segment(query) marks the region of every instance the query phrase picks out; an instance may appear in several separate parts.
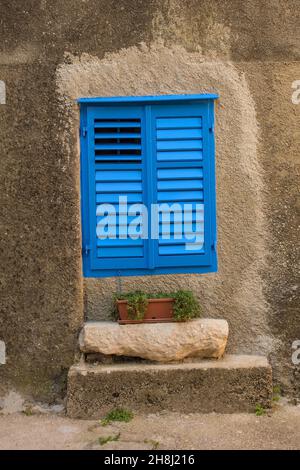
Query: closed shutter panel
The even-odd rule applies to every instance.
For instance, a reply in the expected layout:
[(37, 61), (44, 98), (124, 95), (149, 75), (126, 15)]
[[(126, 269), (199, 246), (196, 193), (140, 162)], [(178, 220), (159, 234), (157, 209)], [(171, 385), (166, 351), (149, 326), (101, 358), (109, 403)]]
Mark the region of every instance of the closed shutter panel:
[(212, 264), (213, 234), (211, 223), (211, 215), (212, 203), (209, 190), (210, 182), (209, 170), (210, 166), (209, 155), (209, 108), (204, 104), (195, 105), (153, 106), (153, 124), (154, 146), (153, 153), (156, 177), (156, 192), (155, 199), (158, 204), (167, 204), (170, 209), (170, 225), (168, 219), (159, 214), (159, 233), (155, 248), (156, 255), (155, 262), (156, 269), (169, 267), (171, 272), (179, 267), (209, 266)]
[[(128, 205), (143, 203), (145, 199), (144, 180), (144, 115), (143, 108), (136, 107), (126, 108), (113, 107), (110, 109), (96, 108), (89, 110), (88, 117), (89, 192), (90, 198), (89, 205), (91, 252), (91, 269), (114, 270), (136, 268), (142, 268), (146, 266), (146, 254), (145, 241), (140, 237), (131, 238), (126, 235), (133, 229), (129, 226), (134, 217), (125, 218), (125, 207), (120, 211), (119, 204), (120, 198), (126, 197)], [(110, 230), (110, 238), (103, 238), (103, 231), (107, 230), (107, 226), (100, 230), (98, 225), (107, 220), (103, 204), (112, 205), (116, 211), (116, 230)]]

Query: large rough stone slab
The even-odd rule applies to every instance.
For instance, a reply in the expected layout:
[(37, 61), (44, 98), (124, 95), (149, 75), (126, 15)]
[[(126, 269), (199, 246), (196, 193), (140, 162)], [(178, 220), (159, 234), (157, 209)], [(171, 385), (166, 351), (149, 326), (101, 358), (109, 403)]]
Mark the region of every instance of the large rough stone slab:
[(180, 322), (120, 325), (115, 322), (87, 322), (80, 334), (79, 342), (81, 351), (87, 353), (99, 353), (108, 355), (131, 356), (162, 362), (178, 361), (188, 357), (211, 358), (220, 358), (224, 353), (228, 336), (228, 324), (226, 320), (212, 319), (199, 319), (191, 321)]
[(109, 366), (81, 364), (72, 366), (68, 374), (67, 415), (73, 418), (97, 419), (102, 417), (110, 410), (117, 407), (123, 407), (136, 412), (146, 413), (167, 410), (186, 413), (197, 412), (216, 412), (220, 413), (243, 412), (254, 412), (256, 405), (260, 404), (264, 408), (270, 407), (272, 398), (272, 371), (266, 357), (251, 356), (225, 355), (221, 360), (192, 360), (188, 362), (172, 364), (152, 364), (130, 363)]

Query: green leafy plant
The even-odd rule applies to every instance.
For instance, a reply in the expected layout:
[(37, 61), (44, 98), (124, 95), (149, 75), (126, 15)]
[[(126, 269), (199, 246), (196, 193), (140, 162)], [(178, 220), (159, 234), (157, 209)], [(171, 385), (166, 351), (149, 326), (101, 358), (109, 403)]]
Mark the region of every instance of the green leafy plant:
[(119, 408), (115, 408), (117, 409), (112, 410), (106, 415), (104, 419), (101, 420), (101, 424), (102, 426), (106, 426), (112, 422), (119, 421), (124, 422), (128, 422), (132, 420), (133, 418), (133, 413), (130, 411), (125, 409)]
[(99, 443), (101, 446), (106, 444), (106, 443), (114, 441), (118, 441), (120, 437), (120, 433), (119, 433), (115, 435), (104, 436), (99, 438)]
[(136, 291), (124, 294), (119, 294), (116, 296), (116, 300), (127, 300), (127, 307), (128, 317), (133, 320), (141, 320), (144, 318), (147, 307), (148, 302), (148, 298), (146, 294), (141, 291)]
[(147, 309), (148, 299), (172, 298), (174, 301), (173, 312), (175, 321), (185, 321), (200, 317), (202, 314), (202, 309), (197, 299), (191, 291), (179, 290), (175, 292), (163, 292), (147, 294), (141, 291), (136, 291), (127, 293), (115, 294), (114, 299), (114, 303), (115, 307), (112, 316), (114, 319), (118, 319), (118, 313), (116, 301), (119, 300), (127, 300), (127, 305), (128, 317), (132, 320), (142, 320), (144, 317)]
[(189, 291), (179, 290), (173, 294), (174, 302), (173, 313), (174, 311), (174, 319), (177, 321), (184, 321), (193, 319), (201, 316), (202, 310), (197, 299), (194, 296), (193, 292)]
[(277, 385), (273, 387), (273, 396), (272, 398), (273, 402), (278, 402), (280, 400), (281, 396), (281, 390), (280, 385)]
[(257, 404), (255, 408), (255, 412), (256, 416), (262, 416), (266, 414), (266, 410), (261, 406), (263, 405)]

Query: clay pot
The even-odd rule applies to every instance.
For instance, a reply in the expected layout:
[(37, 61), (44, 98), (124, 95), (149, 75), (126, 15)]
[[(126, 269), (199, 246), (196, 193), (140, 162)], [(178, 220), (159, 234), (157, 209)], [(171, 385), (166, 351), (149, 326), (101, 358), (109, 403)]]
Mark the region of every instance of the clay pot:
[(170, 298), (161, 298), (159, 299), (148, 299), (148, 305), (145, 314), (144, 318), (141, 320), (136, 320), (128, 318), (127, 305), (127, 300), (118, 300), (117, 303), (119, 315), (119, 324), (145, 323), (166, 322), (173, 322), (173, 309), (174, 299)]

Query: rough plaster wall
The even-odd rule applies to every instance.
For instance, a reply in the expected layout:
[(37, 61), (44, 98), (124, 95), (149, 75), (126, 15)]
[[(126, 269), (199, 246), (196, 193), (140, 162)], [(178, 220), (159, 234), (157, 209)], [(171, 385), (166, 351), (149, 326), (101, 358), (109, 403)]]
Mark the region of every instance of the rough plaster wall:
[[(1, 269), (0, 278), (0, 338), (6, 345), (6, 365), (0, 365), (0, 396), (11, 388), (39, 397), (53, 398), (64, 394), (67, 372), (74, 359), (79, 329), (82, 323), (82, 284), (80, 252), (80, 231), (79, 190), (77, 178), (79, 171), (79, 162), (75, 161), (68, 166), (65, 160), (67, 153), (60, 153), (61, 143), (59, 137), (64, 126), (58, 114), (54, 88), (54, 75), (43, 64), (20, 64), (12, 68), (10, 64), (0, 67), (1, 79), (5, 80), (7, 95), (6, 105), (0, 105), (0, 159), (1, 163), (0, 180)], [(72, 230), (68, 221), (71, 213), (74, 226), (79, 228)], [(20, 56), (16, 53), (15, 62), (20, 61)], [(72, 174), (77, 163), (77, 171)], [(12, 62), (14, 52), (10, 56)]]
[(273, 61), (300, 60), (299, 0), (270, 0), (266, 1), (258, 0), (153, 0), (152, 40), (163, 39), (167, 45), (180, 44), (192, 51), (201, 48), (206, 57), (216, 57), (236, 62), (245, 61)]
[[(194, 290), (204, 308), (205, 316), (226, 318), (230, 325), (230, 347), (231, 351), (267, 353), (271, 350), (273, 339), (270, 335), (266, 316), (268, 309), (263, 293), (263, 282), (261, 274), (265, 264), (267, 232), (263, 214), (263, 202), (262, 198), (263, 176), (258, 160), (257, 148), (259, 136), (254, 103), (244, 76), (230, 63), (205, 59), (200, 52), (189, 53), (181, 46), (166, 47), (161, 43), (155, 43), (149, 48), (143, 45), (126, 49), (106, 56), (103, 60), (87, 55), (78, 58), (67, 56), (68, 63), (60, 66), (57, 72), (57, 86), (70, 123), (74, 123), (73, 131), (77, 133), (78, 111), (71, 101), (81, 96), (146, 95), (152, 94), (217, 92), (221, 95), (216, 107), (216, 126), (217, 198), (219, 249), (219, 273), (209, 275), (176, 275), (123, 278), (121, 282), (123, 291), (139, 288), (148, 291), (172, 290), (182, 288)], [(85, 294), (86, 316), (90, 319), (108, 318), (111, 305), (112, 294), (117, 288), (116, 279), (85, 279)]]
[(300, 64), (294, 60), (286, 63), (274, 62), (241, 64), (250, 85), (252, 94), (256, 102), (257, 115), (261, 130), (260, 158), (265, 170), (265, 184), (264, 188), (265, 210), (270, 235), (268, 262), (263, 274), (264, 280), (264, 293), (271, 306), (268, 318), (270, 328), (277, 340), (276, 347), (272, 352), (271, 359), (275, 381), (280, 382), (282, 390), (299, 397), (300, 393), (300, 365), (292, 364), (292, 343), (300, 338), (300, 272), (299, 268), (300, 212), (299, 196), (300, 164), (299, 152), (300, 146), (300, 104), (293, 104), (291, 97), (293, 92), (292, 84), (300, 75)]
[[(1, 0), (0, 57), (0, 79), (5, 81), (7, 89), (7, 105), (0, 106), (1, 202), (1, 267), (0, 340), (4, 340), (7, 347), (7, 364), (0, 366), (0, 391), (16, 387), (40, 397), (58, 396), (65, 391), (65, 378), (68, 367), (73, 363), (78, 329), (82, 325), (80, 250), (80, 229), (78, 199), (78, 156), (75, 152), (77, 132), (73, 125), (77, 118), (71, 105), (67, 111), (65, 98), (61, 114), (58, 108), (54, 75), (58, 65), (74, 59), (63, 56), (66, 50), (78, 57), (85, 52), (102, 59), (106, 53), (137, 45), (142, 41), (150, 44), (161, 38), (170, 49), (177, 43), (189, 51), (201, 51), (207, 60), (232, 61), (237, 71), (235, 75), (244, 73), (255, 103), (260, 137), (258, 160), (263, 168), (263, 207), (268, 231), (263, 230), (267, 246), (266, 263), (262, 263), (263, 293), (270, 306), (267, 312), (270, 331), (277, 340), (272, 353), (272, 364), (276, 376), (287, 390), (292, 382), (294, 396), (300, 396), (300, 368), (291, 364), (291, 343), (300, 337), (299, 280), (299, 158), (300, 139), (299, 130), (300, 107), (291, 104), (291, 83), (300, 77), (300, 17), (299, 0), (149, 0), (64, 0), (27, 0), (26, 5), (18, 0)], [(211, 285), (219, 283), (218, 292), (210, 299), (208, 295), (202, 300), (211, 306), (212, 315), (231, 317), (231, 341), (248, 351), (247, 340), (258, 331), (267, 339), (268, 331), (262, 315), (257, 317), (257, 291), (253, 287), (254, 315), (252, 321), (248, 311), (244, 328), (235, 310), (236, 300), (230, 298), (241, 283), (238, 274), (244, 261), (257, 260), (251, 242), (251, 252), (226, 268), (237, 280), (237, 286), (224, 278), (224, 286), (232, 286), (226, 295), (219, 278), (212, 275)], [(111, 301), (107, 290), (115, 288), (115, 282), (111, 280), (84, 288), (91, 315), (100, 317)], [(179, 283), (179, 277), (163, 279), (171, 289)], [(245, 326), (258, 319), (263, 323), (250, 332)], [(139, 280), (160, 289), (157, 278)], [(201, 63), (201, 54), (187, 55), (189, 61)], [(161, 88), (168, 90), (169, 73), (167, 68)], [(221, 106), (225, 98), (222, 88), (222, 75), (214, 89), (222, 91)], [(220, 274), (225, 278), (224, 256), (221, 252)], [(220, 147), (218, 143), (218, 182), (221, 174)], [(160, 84), (150, 77), (149, 84), (159, 91)], [(196, 282), (200, 294), (205, 279)], [(255, 277), (259, 290), (261, 285), (254, 265)], [(236, 328), (247, 331), (244, 339)], [(243, 315), (249, 300), (245, 299), (245, 308), (238, 310)], [(133, 285), (133, 279), (126, 279), (123, 283)], [(192, 277), (184, 277), (187, 286)]]

